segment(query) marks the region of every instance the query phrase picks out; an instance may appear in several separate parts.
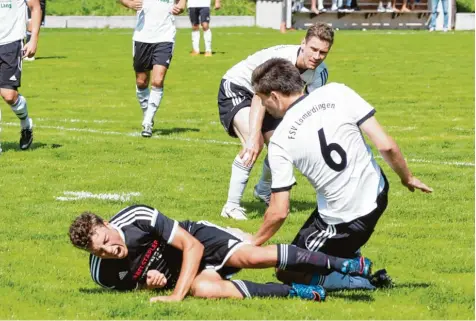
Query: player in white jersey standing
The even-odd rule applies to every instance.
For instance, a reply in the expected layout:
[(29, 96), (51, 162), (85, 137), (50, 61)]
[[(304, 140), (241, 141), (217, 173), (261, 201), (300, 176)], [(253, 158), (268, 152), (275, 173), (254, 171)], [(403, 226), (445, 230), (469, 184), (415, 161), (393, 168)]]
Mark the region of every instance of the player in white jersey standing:
[[(188, 0), (187, 6), (188, 6), (189, 15), (192, 26), (192, 50), (191, 55), (196, 56), (200, 54), (200, 23), (203, 30), (204, 35), (205, 47), (205, 57), (212, 57), (212, 33), (209, 27), (210, 19), (210, 14), (211, 0)], [(215, 0), (215, 10), (219, 10), (221, 6), (220, 0)]]
[[(218, 97), (219, 114), (221, 123), (230, 136), (239, 138), (244, 150), (234, 158), (232, 168), (227, 201), (222, 210), (221, 216), (241, 220), (247, 219), (245, 209), (241, 207), (241, 201), (254, 161), (280, 121), (267, 114), (261, 105), (260, 98), (255, 95), (251, 83), (251, 77), (255, 68), (267, 60), (278, 57), (283, 58), (291, 62), (300, 73), (300, 86), (303, 81), (308, 93), (325, 84), (328, 78), (327, 68), (323, 62), (332, 46), (334, 38), (334, 33), (331, 27), (322, 23), (316, 23), (308, 29), (305, 37), (300, 45), (281, 45), (259, 51), (234, 66), (226, 73), (221, 81)], [(268, 203), (271, 192), (271, 175), (267, 159), (265, 159), (262, 176), (259, 183), (255, 188), (255, 196)]]
[[(29, 117), (26, 99), (17, 92), (21, 84), (22, 58), (34, 56), (37, 48), (38, 39), (41, 20), (41, 10), (39, 0), (5, 0), (0, 0), (0, 93), (5, 102), (10, 106), (12, 110), (20, 120), (21, 128), (20, 149), (25, 150), (29, 148), (33, 140), (33, 120)], [(27, 4), (31, 11), (32, 21), (32, 33), (30, 41), (23, 47), (23, 42), (26, 32), (26, 8)]]
[[(151, 137), (155, 115), (160, 105), (164, 91), (164, 80), (172, 58), (174, 46), (176, 30), (174, 22), (175, 19), (173, 15), (177, 15), (184, 11), (186, 0), (179, 0), (177, 4), (174, 4), (174, 0), (121, 0), (121, 3), (126, 7), (137, 11), (137, 21), (133, 37), (133, 66), (136, 73), (136, 95), (143, 113), (143, 118), (142, 125), (143, 129), (141, 135), (144, 137)], [(151, 88), (149, 91), (149, 83), (151, 83)]]
[(272, 173), (272, 193), (270, 205), (265, 214), (264, 222), (252, 239), (253, 244), (261, 245), (273, 236), (284, 222), (289, 212), (290, 190), (296, 183), (293, 173), (293, 165), (306, 177), (316, 190), (317, 202), (316, 208), (295, 238), (293, 244), (299, 247), (332, 255), (350, 258), (368, 241), (380, 217), (387, 207), (387, 196), (389, 185), (384, 173), (376, 162), (370, 148), (365, 142), (362, 132), (366, 134), (388, 164), (399, 176), (403, 185), (411, 191), (418, 189), (429, 194), (433, 190), (414, 177), (408, 167), (398, 146), (392, 138), (387, 135), (374, 116), (376, 110), (355, 92), (343, 84), (332, 83), (322, 87), (306, 96), (299, 85), (300, 75), (289, 61), (282, 59), (272, 59), (255, 69), (252, 80), (254, 89), (269, 113), (274, 117), (283, 118), (273, 135), (269, 144), (269, 162)]

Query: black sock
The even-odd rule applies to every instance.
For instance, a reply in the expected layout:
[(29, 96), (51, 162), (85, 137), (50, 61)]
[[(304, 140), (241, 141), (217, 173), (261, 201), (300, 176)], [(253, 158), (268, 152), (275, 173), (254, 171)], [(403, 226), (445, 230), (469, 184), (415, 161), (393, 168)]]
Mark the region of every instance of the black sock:
[(278, 262), (276, 267), (283, 270), (306, 272), (317, 272), (323, 274), (327, 274), (333, 271), (341, 272), (342, 264), (347, 259), (327, 255), (321, 252), (314, 252), (290, 245), (281, 244), (277, 246), (278, 250)]
[(244, 298), (261, 297), (287, 297), (292, 287), (288, 285), (277, 283), (271, 283), (263, 284), (242, 280), (233, 280), (231, 281), (243, 296)]

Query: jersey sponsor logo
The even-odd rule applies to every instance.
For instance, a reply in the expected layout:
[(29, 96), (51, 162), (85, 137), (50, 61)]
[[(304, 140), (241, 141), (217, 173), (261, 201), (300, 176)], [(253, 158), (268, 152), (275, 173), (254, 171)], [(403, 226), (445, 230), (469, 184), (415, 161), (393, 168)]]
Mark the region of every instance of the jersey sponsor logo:
[(321, 103), (319, 104), (315, 104), (308, 110), (298, 119), (294, 121), (294, 125), (291, 126), (288, 132), (288, 139), (295, 139), (297, 132), (300, 127), (304, 122), (307, 119), (316, 113), (320, 111), (325, 111), (331, 109), (335, 109), (335, 103)]
[(2, 0), (4, 1), (0, 1), (0, 9), (5, 9), (3, 8), (12, 9), (12, 1), (10, 0), (6, 0), (8, 1)]
[(119, 279), (122, 280), (123, 280), (128, 273), (128, 271), (121, 271), (123, 272), (119, 272)]
[(140, 264), (139, 267), (134, 274), (133, 279), (135, 280), (139, 280), (145, 271), (147, 266), (148, 266), (149, 261), (158, 247), (159, 247), (159, 242), (156, 240), (154, 240), (151, 245), (142, 259)]

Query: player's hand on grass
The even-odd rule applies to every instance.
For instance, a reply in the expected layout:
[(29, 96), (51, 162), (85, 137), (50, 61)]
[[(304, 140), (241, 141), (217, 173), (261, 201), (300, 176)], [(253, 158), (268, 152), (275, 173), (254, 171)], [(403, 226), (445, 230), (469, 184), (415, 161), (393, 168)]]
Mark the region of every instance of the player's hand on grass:
[(184, 5), (180, 3), (176, 4), (175, 4), (172, 9), (172, 14), (177, 15), (181, 14), (184, 10), (185, 9), (185, 5)]
[(417, 189), (421, 190), (422, 192), (429, 193), (433, 192), (433, 189), (429, 187), (422, 182), (418, 179), (417, 178), (412, 176), (408, 181), (402, 181), (402, 184), (408, 188), (411, 192), (414, 192), (416, 188)]
[(175, 302), (182, 301), (182, 298), (177, 296), (171, 295), (169, 296), (160, 296), (152, 297), (150, 300), (151, 303), (156, 302)]
[(37, 48), (37, 42), (35, 41), (31, 41), (31, 40), (24, 46), (23, 51), (23, 58), (28, 57), (32, 57), (35, 55)]
[(129, 8), (134, 10), (139, 11), (142, 9), (143, 0), (130, 0), (129, 7)]
[(159, 288), (163, 288), (167, 283), (167, 280), (164, 274), (156, 270), (149, 270), (147, 273), (147, 277), (146, 282), (148, 290), (149, 289)]

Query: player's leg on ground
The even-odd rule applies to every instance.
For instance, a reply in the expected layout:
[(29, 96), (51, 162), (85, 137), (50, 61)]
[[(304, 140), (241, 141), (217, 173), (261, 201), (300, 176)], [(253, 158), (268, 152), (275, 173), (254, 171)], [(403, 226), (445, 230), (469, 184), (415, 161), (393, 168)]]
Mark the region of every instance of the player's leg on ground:
[[(152, 129), (155, 115), (160, 105), (163, 95), (163, 91), (164, 81), (167, 71), (167, 67), (160, 65), (154, 65), (151, 75), (151, 89), (148, 101), (147, 109), (144, 117), (143, 124), (144, 127), (143, 136), (148, 137), (152, 136)], [(144, 134), (146, 131), (149, 136), (145, 136)]]
[[(370, 269), (371, 263), (368, 259), (360, 260), (342, 258), (328, 255), (321, 252), (313, 252), (291, 245), (285, 244), (273, 245), (262, 247), (246, 244), (237, 249), (229, 258), (225, 265), (237, 268), (263, 268), (276, 267), (282, 270), (286, 270), (302, 272), (312, 272), (326, 275), (333, 271), (337, 271), (346, 274), (361, 275), (367, 277), (370, 275)], [(350, 268), (353, 264), (361, 264), (357, 266)]]
[[(221, 215), (224, 217), (228, 217), (240, 220), (247, 220), (245, 211), (241, 206), (241, 202), (250, 174), (252, 167), (246, 167), (238, 153), (233, 162), (228, 194), (228, 198)], [(233, 120), (233, 128), (235, 133), (239, 138), (243, 146), (244, 146), (249, 135), (249, 123), (250, 107), (245, 107), (238, 111)]]
[(10, 106), (12, 110), (20, 120), (21, 128), (20, 148), (24, 150), (29, 148), (33, 140), (33, 123), (31, 118), (29, 117), (26, 98), (19, 94), (17, 90), (8, 88), (0, 88), (0, 93), (5, 102)]
[(191, 55), (195, 56), (200, 54), (200, 31), (199, 24), (192, 24), (192, 50)]
[[(258, 183), (254, 189), (254, 196), (259, 199), (266, 203), (268, 206), (270, 201), (271, 195), (271, 188), (272, 178), (271, 171), (267, 155), (263, 163), (262, 173), (260, 179)], [(271, 137), (275, 130), (271, 130), (263, 133), (264, 141), (267, 146)]]
[(205, 56), (212, 56), (212, 32), (210, 28), (209, 27), (209, 23), (207, 22), (202, 22), (202, 28), (204, 33), (205, 51)]
[[(196, 297), (217, 299), (218, 298), (233, 298), (240, 299), (256, 297), (279, 297), (298, 296), (307, 299), (316, 299), (323, 300), (325, 297), (325, 291), (319, 286), (312, 287), (297, 285), (291, 286), (283, 284), (271, 283), (265, 284), (261, 284), (243, 280), (232, 280), (234, 281), (223, 280), (217, 272), (213, 270), (204, 270), (195, 278), (190, 291), (192, 296)], [(317, 296), (313, 292), (317, 293)]]

